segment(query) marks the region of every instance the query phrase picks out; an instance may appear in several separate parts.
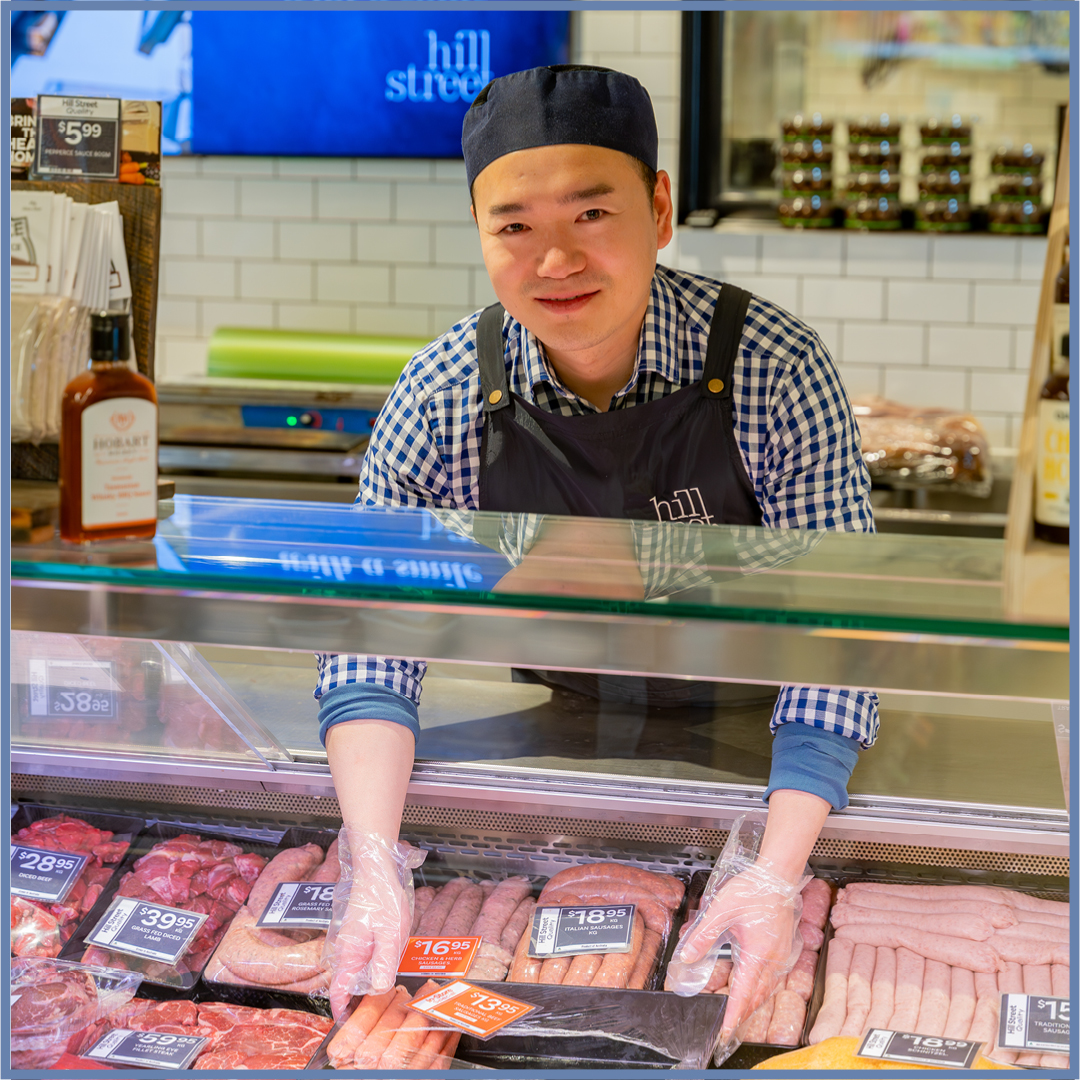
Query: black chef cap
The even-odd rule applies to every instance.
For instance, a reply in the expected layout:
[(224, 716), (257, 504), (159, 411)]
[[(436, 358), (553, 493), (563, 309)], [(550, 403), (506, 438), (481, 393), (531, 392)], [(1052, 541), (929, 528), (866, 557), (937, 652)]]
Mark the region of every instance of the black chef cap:
[(581, 65), (559, 65), (529, 69), (493, 79), (479, 92), (463, 121), (462, 146), (470, 189), (478, 174), (496, 159), (514, 151), (557, 144), (586, 144), (625, 152), (657, 170), (657, 127), (650, 97), (644, 87), (632, 76), (606, 68)]

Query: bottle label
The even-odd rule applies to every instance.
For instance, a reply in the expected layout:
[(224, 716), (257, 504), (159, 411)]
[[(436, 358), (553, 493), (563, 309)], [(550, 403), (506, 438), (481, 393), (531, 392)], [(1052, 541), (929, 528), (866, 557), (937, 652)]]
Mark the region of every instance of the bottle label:
[(155, 522), (157, 514), (157, 410), (154, 403), (140, 398), (118, 397), (96, 402), (84, 410), (81, 417), (82, 439), (82, 524), (84, 528), (99, 528)]
[(1038, 454), (1037, 455), (1034, 518), (1042, 525), (1069, 527), (1069, 430), (1070, 402), (1057, 400), (1041, 400), (1039, 406)]
[(1069, 362), (1069, 349), (1068, 342), (1070, 329), (1069, 312), (1069, 305), (1056, 303), (1053, 306), (1052, 323), (1051, 358), (1051, 370), (1056, 373), (1063, 373), (1068, 370)]

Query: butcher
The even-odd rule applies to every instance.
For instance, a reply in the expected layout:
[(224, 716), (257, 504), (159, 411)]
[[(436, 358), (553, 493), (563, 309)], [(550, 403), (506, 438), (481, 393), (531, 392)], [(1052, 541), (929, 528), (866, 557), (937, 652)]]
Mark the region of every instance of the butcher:
[[(413, 507), (539, 515), (502, 586), (516, 592), (542, 592), (569, 587), (549, 580), (552, 554), (578, 557), (596, 543), (595, 518), (625, 518), (629, 569), (590, 583), (606, 595), (641, 598), (652, 587), (634, 544), (634, 527), (671, 520), (788, 530), (873, 531), (869, 486), (848, 397), (818, 334), (780, 307), (729, 284), (659, 266), (656, 255), (673, 237), (671, 178), (657, 167), (657, 129), (649, 95), (636, 79), (613, 70), (576, 65), (535, 68), (495, 79), (478, 94), (464, 118), (462, 142), (472, 212), (497, 303), (463, 320), (418, 353), (406, 367), (377, 419), (361, 475), (358, 502), (365, 507)], [(341, 808), (352, 870), (348, 908), (334, 944), (332, 999), (337, 1012), (361, 989), (389, 990), (407, 925), (407, 852), (396, 844), (419, 729), (420, 663), (382, 656), (324, 655), (319, 658), (320, 725)], [(726, 1022), (730, 1032), (776, 984), (774, 974), (790, 965), (798, 883), (826, 816), (847, 804), (847, 783), (859, 753), (877, 736), (877, 699), (871, 692), (771, 687), (773, 746), (766, 827), (753, 874), (735, 876), (712, 900), (701, 926), (680, 948), (686, 963), (704, 956), (723, 929), (739, 943)], [(746, 688), (627, 678), (619, 690), (628, 702), (703, 704), (719, 713)], [(588, 693), (597, 681), (546, 671), (532, 677)]]

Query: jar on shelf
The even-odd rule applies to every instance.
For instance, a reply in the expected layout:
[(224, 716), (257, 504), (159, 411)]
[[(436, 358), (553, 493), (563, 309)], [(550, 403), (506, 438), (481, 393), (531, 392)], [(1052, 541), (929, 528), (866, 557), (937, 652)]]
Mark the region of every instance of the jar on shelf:
[(993, 202), (987, 209), (989, 221), (988, 227), (989, 231), (998, 233), (1039, 234), (1046, 230), (1047, 216), (1042, 206), (1035, 200)]
[(964, 175), (970, 174), (972, 155), (970, 149), (962, 145), (956, 140), (947, 145), (928, 148), (923, 153), (920, 169), (921, 173), (950, 172), (955, 170)]
[(834, 120), (824, 118), (819, 112), (810, 114), (799, 114), (781, 121), (781, 133), (784, 140), (790, 142), (817, 139), (825, 143), (831, 143), (833, 138)]
[(782, 172), (782, 197), (787, 198), (794, 198), (816, 194), (829, 200), (833, 199), (833, 173), (818, 166)]
[(930, 117), (921, 124), (919, 130), (922, 145), (949, 145), (955, 142), (962, 146), (971, 145), (972, 125), (957, 113), (951, 116), (943, 118)]
[(847, 197), (852, 200), (871, 199), (884, 199), (898, 202), (900, 195), (900, 175), (885, 168), (877, 171), (860, 173), (849, 176), (847, 186)]
[(886, 139), (894, 142), (899, 140), (901, 125), (900, 120), (891, 116), (887, 113), (883, 113), (875, 117), (865, 116), (857, 120), (848, 120), (849, 143), (876, 141)]
[(782, 143), (779, 148), (779, 152), (783, 168), (792, 170), (815, 166), (831, 170), (833, 161), (833, 150), (831, 144), (816, 138), (809, 140), (803, 140), (790, 143)]
[(815, 194), (808, 196), (782, 200), (778, 207), (778, 217), (783, 226), (793, 228), (831, 228), (834, 224), (833, 218), (835, 205), (831, 200)]
[(991, 202), (1021, 201), (1030, 200), (1037, 202), (1041, 201), (1043, 188), (1043, 181), (1036, 176), (1007, 174), (1000, 177), (996, 190), (991, 196)]
[(943, 198), (953, 198), (965, 202), (969, 202), (971, 182), (969, 175), (960, 173), (958, 169), (949, 171), (924, 174), (919, 177), (919, 200), (935, 200)]
[(899, 230), (901, 226), (901, 209), (898, 201), (881, 196), (877, 198), (864, 198), (848, 203), (846, 215), (845, 228), (868, 231), (880, 231)]
[(1045, 157), (1043, 153), (1034, 149), (1031, 143), (1024, 143), (1020, 149), (1014, 149), (1007, 147), (1000, 147), (991, 158), (991, 173), (996, 174), (1015, 174), (1037, 176), (1041, 175)]
[(898, 173), (900, 169), (901, 149), (897, 142), (883, 139), (876, 142), (850, 145), (848, 151), (849, 171), (854, 174), (871, 170), (885, 168)]
[(965, 232), (971, 229), (971, 207), (969, 202), (954, 198), (926, 200), (920, 203), (916, 210), (916, 230), (931, 232)]

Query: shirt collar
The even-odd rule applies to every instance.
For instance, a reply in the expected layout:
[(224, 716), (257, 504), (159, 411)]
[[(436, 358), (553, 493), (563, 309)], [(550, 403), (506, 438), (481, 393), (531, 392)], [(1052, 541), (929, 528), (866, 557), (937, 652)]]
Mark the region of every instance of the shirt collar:
[[(657, 374), (675, 385), (680, 381), (679, 334), (683, 317), (672, 285), (658, 266), (652, 278), (649, 302), (641, 331), (635, 368), (628, 382), (615, 396), (619, 398), (630, 392), (645, 374)], [(516, 334), (520, 350), (520, 368), (516, 363), (514, 367), (522, 373), (521, 386), (533, 391), (538, 383), (548, 383), (561, 397), (583, 401), (565, 386), (548, 364), (542, 344), (531, 331), (511, 319), (511, 342)]]

